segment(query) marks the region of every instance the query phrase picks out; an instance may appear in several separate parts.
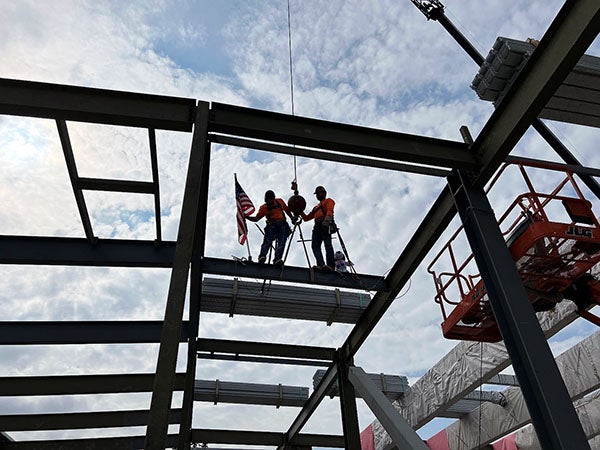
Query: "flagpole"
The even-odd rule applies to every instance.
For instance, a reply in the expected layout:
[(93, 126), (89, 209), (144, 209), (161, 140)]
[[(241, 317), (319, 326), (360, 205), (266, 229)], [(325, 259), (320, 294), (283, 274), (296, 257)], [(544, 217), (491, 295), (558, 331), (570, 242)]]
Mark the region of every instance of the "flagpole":
[[(248, 229), (246, 219), (242, 212), (241, 216), (242, 215), (245, 231), (245, 239), (247, 247), (248, 253), (248, 261), (252, 261), (252, 258), (249, 244), (248, 235)], [(237, 179), (237, 175), (238, 174), (234, 173), (234, 180), (237, 186), (238, 182)]]

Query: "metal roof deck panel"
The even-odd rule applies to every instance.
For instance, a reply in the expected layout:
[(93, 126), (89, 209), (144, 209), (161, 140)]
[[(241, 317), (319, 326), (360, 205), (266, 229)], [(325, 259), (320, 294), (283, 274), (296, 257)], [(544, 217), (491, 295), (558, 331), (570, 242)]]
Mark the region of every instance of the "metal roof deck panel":
[(263, 405), (303, 407), (308, 398), (310, 388), (298, 386), (286, 386), (279, 384), (266, 384), (220, 381), (221, 380), (196, 380), (194, 390), (194, 401), (200, 401), (229, 403)]
[(234, 292), (235, 280), (204, 278), (202, 292), (201, 311), (208, 312), (282, 318), (319, 321), (328, 322), (355, 323), (369, 303), (371, 298), (368, 294), (346, 291), (308, 288), (276, 284), (264, 285), (260, 282), (238, 281)]
[[(370, 380), (391, 400), (397, 400), (402, 394), (408, 390), (409, 386), (407, 377), (402, 375), (394, 375), (370, 373), (371, 374), (367, 374)], [(325, 373), (325, 370), (317, 370), (313, 376), (313, 387), (316, 388), (321, 381)], [(339, 396), (339, 392), (337, 386), (337, 380), (331, 387), (328, 395), (332, 396)]]

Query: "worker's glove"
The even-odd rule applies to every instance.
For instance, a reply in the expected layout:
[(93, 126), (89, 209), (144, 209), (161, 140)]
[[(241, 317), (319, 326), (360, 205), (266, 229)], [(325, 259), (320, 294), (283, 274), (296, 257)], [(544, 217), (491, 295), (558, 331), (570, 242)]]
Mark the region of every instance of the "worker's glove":
[(323, 221), (322, 224), (322, 225), (324, 228), (328, 228), (333, 220), (331, 216), (326, 216)]

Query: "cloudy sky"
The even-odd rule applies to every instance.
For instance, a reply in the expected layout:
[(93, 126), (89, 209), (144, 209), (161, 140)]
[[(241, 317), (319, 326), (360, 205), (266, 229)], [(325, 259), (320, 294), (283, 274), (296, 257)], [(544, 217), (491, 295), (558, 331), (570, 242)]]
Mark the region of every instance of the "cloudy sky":
[[(222, 0), (218, 1), (22, 1), (0, 1), (1, 55), (0, 77), (193, 98), (291, 113), (287, 1)], [(437, 22), (428, 21), (408, 0), (359, 1), (355, 0), (291, 0), (291, 20), (294, 108), (297, 115), (458, 141), (460, 125), (467, 125), (475, 137), (493, 110), (491, 105), (478, 99), (469, 86), (478, 68)], [(442, 179), (298, 158), (297, 173), (300, 192), (312, 207), (314, 186), (322, 183), (336, 202), (336, 219), (358, 272), (382, 276), (390, 269), (445, 183)], [(163, 317), (170, 273), (166, 270), (0, 266), (0, 320), (159, 320)], [(0, 116), (0, 234), (84, 237), (54, 122), (47, 120)], [(407, 375), (412, 383), (457, 343), (441, 337), (439, 308), (433, 303), (434, 287), (423, 263), (359, 352), (355, 362), (369, 372)], [(206, 254), (213, 257), (247, 256), (247, 249), (237, 244), (233, 173), (258, 207), (267, 188), (286, 199), (292, 194), (289, 187), (294, 175), (293, 157), (218, 145), (212, 150)], [(154, 372), (158, 346), (111, 345), (0, 349), (0, 375), (19, 375)], [(540, 39), (562, 5), (561, 1), (447, 0), (447, 16), (485, 56), (498, 36)], [(152, 178), (146, 130), (69, 123), (79, 176), (147, 181)], [(351, 326), (202, 314), (200, 336), (337, 347), (345, 340)], [(142, 195), (89, 192), (85, 194), (95, 234), (101, 238), (154, 239), (153, 198)], [(190, 133), (157, 132), (164, 240), (176, 239), (191, 137)], [(286, 431), (298, 409), (195, 404), (194, 427)], [(312, 368), (199, 361), (197, 378), (294, 385), (312, 387)], [(147, 408), (149, 395), (106, 396), (77, 396), (66, 398), (0, 398), (1, 413)], [(598, 166), (598, 131), (589, 128), (548, 122), (549, 126), (584, 165)], [(327, 399), (303, 431), (335, 434), (341, 431), (338, 401)], [(530, 130), (512, 153), (548, 159), (558, 159), (547, 145)], [(553, 350), (559, 354), (594, 330), (580, 319), (552, 341)], [(287, 263), (301, 266), (306, 264), (301, 244), (293, 242)], [(256, 257), (262, 236), (252, 223), (248, 242)], [(359, 400), (361, 430), (374, 419), (367, 407)], [(35, 433), (35, 438), (71, 438), (90, 434), (74, 433)], [(419, 432), (426, 438), (441, 426), (434, 423)], [(122, 430), (95, 430), (101, 435), (111, 435)], [(587, 53), (600, 55), (597, 41)], [(498, 200), (512, 192), (508, 185)]]

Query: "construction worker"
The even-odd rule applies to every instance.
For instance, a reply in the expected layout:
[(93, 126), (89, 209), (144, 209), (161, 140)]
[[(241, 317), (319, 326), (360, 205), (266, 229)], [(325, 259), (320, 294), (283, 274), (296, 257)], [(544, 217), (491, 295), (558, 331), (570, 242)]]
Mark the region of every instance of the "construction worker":
[(258, 262), (262, 265), (266, 260), (266, 256), (273, 242), (276, 241), (274, 260), (274, 264), (279, 265), (283, 265), (283, 255), (287, 238), (290, 232), (290, 228), (286, 220), (286, 214), (291, 218), (290, 210), (283, 199), (275, 197), (275, 193), (271, 190), (266, 190), (264, 198), (265, 204), (261, 205), (255, 217), (246, 216), (247, 219), (253, 222), (258, 222), (261, 218), (266, 217), (266, 225), (264, 231), (264, 238), (261, 247)]
[[(316, 264), (313, 268), (333, 271), (335, 265), (331, 234), (337, 230), (333, 218), (335, 202), (332, 198), (327, 198), (327, 192), (323, 186), (317, 186), (314, 193), (319, 203), (307, 214), (301, 213), (302, 218), (305, 222), (314, 219), (315, 223), (312, 232), (312, 240), (311, 245), (314, 256), (316, 260)], [(324, 244), (326, 256), (326, 262), (324, 261), (321, 249), (321, 244)]]

